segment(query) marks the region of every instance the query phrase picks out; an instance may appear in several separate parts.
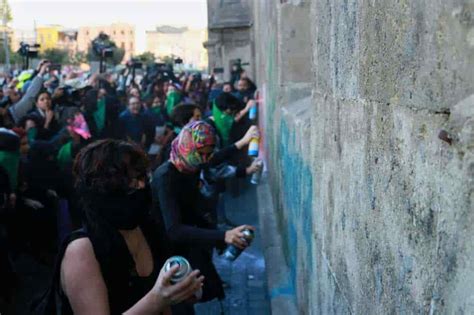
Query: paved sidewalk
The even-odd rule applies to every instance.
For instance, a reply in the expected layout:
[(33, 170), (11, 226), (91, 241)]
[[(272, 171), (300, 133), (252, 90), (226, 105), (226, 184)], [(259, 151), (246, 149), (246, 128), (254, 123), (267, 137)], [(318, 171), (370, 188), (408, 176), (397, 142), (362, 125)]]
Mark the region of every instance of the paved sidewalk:
[[(255, 186), (240, 184), (238, 190), (243, 192), (239, 197), (233, 197), (230, 192), (225, 194), (225, 205), (227, 218), (237, 225), (246, 224), (254, 225), (257, 228), (256, 237), (251, 246), (241, 254), (237, 260), (232, 263), (225, 260), (215, 255), (214, 262), (218, 271), (222, 278), (230, 286), (225, 289), (226, 298), (223, 302), (224, 315), (264, 315), (271, 314), (269, 299), (267, 293), (267, 289), (265, 267), (261, 244), (261, 235), (258, 229), (258, 214), (256, 192)], [(196, 313), (199, 315), (211, 315), (220, 314), (221, 308), (219, 303), (215, 301), (196, 305)]]

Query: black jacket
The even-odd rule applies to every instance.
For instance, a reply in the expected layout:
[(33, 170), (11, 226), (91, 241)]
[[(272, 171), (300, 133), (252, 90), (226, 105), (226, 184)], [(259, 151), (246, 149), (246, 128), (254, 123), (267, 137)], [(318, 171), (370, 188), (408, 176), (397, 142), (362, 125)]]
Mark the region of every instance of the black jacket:
[(224, 246), (225, 231), (214, 230), (205, 217), (206, 205), (199, 191), (199, 174), (184, 174), (178, 171), (172, 163), (167, 161), (156, 170), (153, 176), (152, 188), (153, 192), (153, 216), (163, 228), (170, 243), (171, 250), (174, 254), (186, 257), (194, 269), (199, 269), (205, 277), (202, 301), (208, 301), (216, 297), (220, 299), (225, 298), (221, 280), (212, 262), (212, 253), (211, 249), (215, 246)]

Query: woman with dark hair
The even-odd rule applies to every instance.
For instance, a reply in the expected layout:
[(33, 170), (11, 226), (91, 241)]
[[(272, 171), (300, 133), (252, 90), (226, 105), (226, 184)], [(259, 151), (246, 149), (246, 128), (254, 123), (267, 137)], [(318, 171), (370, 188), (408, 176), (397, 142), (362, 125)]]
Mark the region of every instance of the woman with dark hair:
[[(148, 213), (151, 197), (147, 179), (148, 161), (145, 154), (137, 145), (115, 140), (101, 140), (86, 146), (77, 156), (74, 167), (74, 172), (77, 180), (76, 187), (81, 196), (84, 213), (84, 224), (82, 229), (73, 233), (64, 243), (59, 255), (52, 286), (49, 295), (53, 293), (60, 302), (61, 314), (159, 314), (163, 312), (170, 314), (169, 306), (186, 300), (193, 296), (202, 286), (203, 277), (199, 275), (199, 271), (194, 271), (181, 282), (173, 285), (170, 280), (178, 268), (174, 267), (166, 272), (160, 269), (167, 257), (163, 240), (159, 234), (159, 228), (150, 222)], [(52, 314), (53, 312), (43, 306), (43, 313)], [(53, 304), (57, 311), (58, 305)]]
[(223, 299), (224, 293), (221, 280), (212, 262), (212, 247), (231, 244), (243, 249), (249, 245), (243, 239), (242, 229), (255, 229), (247, 225), (243, 225), (231, 230), (225, 231), (216, 230), (208, 221), (205, 211), (206, 205), (200, 193), (200, 170), (210, 162), (211, 158), (213, 163), (221, 163), (221, 155), (223, 150), (213, 155), (216, 144), (215, 130), (210, 125), (203, 121), (195, 121), (185, 126), (173, 142), (170, 159), (154, 172), (152, 185), (154, 200), (154, 214), (157, 220), (163, 222), (167, 236), (170, 240), (175, 254), (182, 255), (189, 258), (191, 264), (199, 268), (206, 277), (206, 281), (203, 290), (203, 302), (214, 298)]
[(21, 99), (15, 103), (14, 101), (9, 109), (8, 108), (9, 113), (8, 117), (12, 119), (16, 123), (31, 110), (34, 104), (35, 97), (36, 97), (42, 88), (44, 82), (43, 75), (47, 73), (49, 69), (50, 64), (47, 60), (43, 60), (39, 63), (35, 72), (37, 75), (32, 80), (30, 85), (28, 89)]
[[(224, 147), (230, 144), (241, 136), (241, 134), (238, 138), (235, 132), (236, 128), (236, 118), (240, 112), (245, 108), (245, 104), (244, 104), (232, 94), (227, 92), (223, 92), (214, 100), (212, 108), (212, 116), (207, 120), (216, 130), (219, 137), (221, 147)], [(249, 126), (244, 126), (248, 129)]]
[(167, 120), (167, 116), (166, 111), (164, 107), (164, 103), (160, 97), (159, 96), (155, 96), (151, 101), (145, 113), (148, 116), (151, 123), (153, 127), (159, 126), (163, 126)]
[(171, 119), (175, 126), (182, 128), (187, 124), (193, 121), (201, 120), (202, 114), (201, 108), (197, 105), (193, 104), (182, 104), (175, 107), (172, 112)]
[(157, 97), (161, 99), (165, 99), (164, 84), (165, 83), (161, 80), (156, 80), (149, 84), (143, 97), (144, 100), (152, 99), (152, 100)]
[(60, 131), (60, 126), (58, 122), (55, 117), (52, 104), (51, 98), (51, 94), (46, 91), (42, 91), (36, 96), (35, 100), (36, 108), (30, 113), (39, 118), (40, 124), (37, 130), (36, 140), (50, 140)]

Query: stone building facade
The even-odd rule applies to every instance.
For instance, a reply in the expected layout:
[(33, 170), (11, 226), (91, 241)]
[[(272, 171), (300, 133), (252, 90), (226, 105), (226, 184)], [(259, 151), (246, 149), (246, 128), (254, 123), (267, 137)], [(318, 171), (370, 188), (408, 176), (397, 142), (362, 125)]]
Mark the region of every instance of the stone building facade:
[(151, 52), (158, 58), (173, 55), (181, 58), (186, 65), (196, 68), (202, 69), (206, 69), (208, 64), (207, 52), (203, 45), (203, 44), (207, 39), (207, 29), (191, 29), (187, 27), (160, 26), (151, 31), (146, 31), (146, 51)]
[(61, 49), (66, 50), (68, 51), (70, 56), (75, 56), (75, 55), (78, 51), (78, 43), (77, 39), (78, 35), (78, 31), (75, 29), (64, 29), (60, 31), (59, 30), (57, 48)]
[(124, 23), (114, 23), (114, 24), (103, 26), (94, 26), (80, 27), (78, 34), (78, 50), (86, 53), (92, 41), (102, 32), (109, 35), (110, 39), (114, 41), (117, 46), (125, 50), (124, 61), (129, 60), (135, 53), (136, 46), (135, 41), (135, 27), (131, 25)]
[(210, 73), (215, 68), (224, 68), (223, 80), (230, 80), (230, 72), (232, 65), (237, 59), (241, 59), (242, 63), (249, 63), (249, 65), (243, 67), (253, 79), (255, 64), (253, 63), (254, 57), (253, 34), (253, 19), (251, 7), (253, 1), (249, 0), (208, 0), (208, 40), (204, 45), (208, 51)]
[(40, 26), (36, 28), (36, 39), (38, 44), (40, 44), (40, 51), (43, 52), (46, 50), (51, 49), (57, 48), (57, 46), (59, 39), (59, 33), (62, 28), (62, 26), (58, 25), (43, 25), (45, 26)]
[[(259, 185), (261, 228), (264, 242), (273, 314), (474, 314), (474, 207), (474, 6), (472, 1), (371, 1), (281, 0), (277, 1), (252, 1), (251, 6), (255, 51), (255, 75), (259, 89), (259, 126), (264, 131), (263, 150), (268, 169), (267, 184)], [(217, 48), (210, 56), (210, 64), (222, 62)]]

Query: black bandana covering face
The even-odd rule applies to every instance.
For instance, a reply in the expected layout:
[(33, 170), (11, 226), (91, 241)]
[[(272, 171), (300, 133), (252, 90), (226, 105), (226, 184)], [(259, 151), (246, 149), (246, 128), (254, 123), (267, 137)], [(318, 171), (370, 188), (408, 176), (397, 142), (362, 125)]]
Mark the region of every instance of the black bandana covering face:
[(151, 199), (151, 192), (148, 184), (146, 187), (142, 189), (132, 190), (126, 193), (113, 193), (98, 197), (95, 203), (99, 212), (100, 216), (113, 226), (115, 228), (119, 230), (132, 230), (138, 227), (138, 225), (147, 217)]

